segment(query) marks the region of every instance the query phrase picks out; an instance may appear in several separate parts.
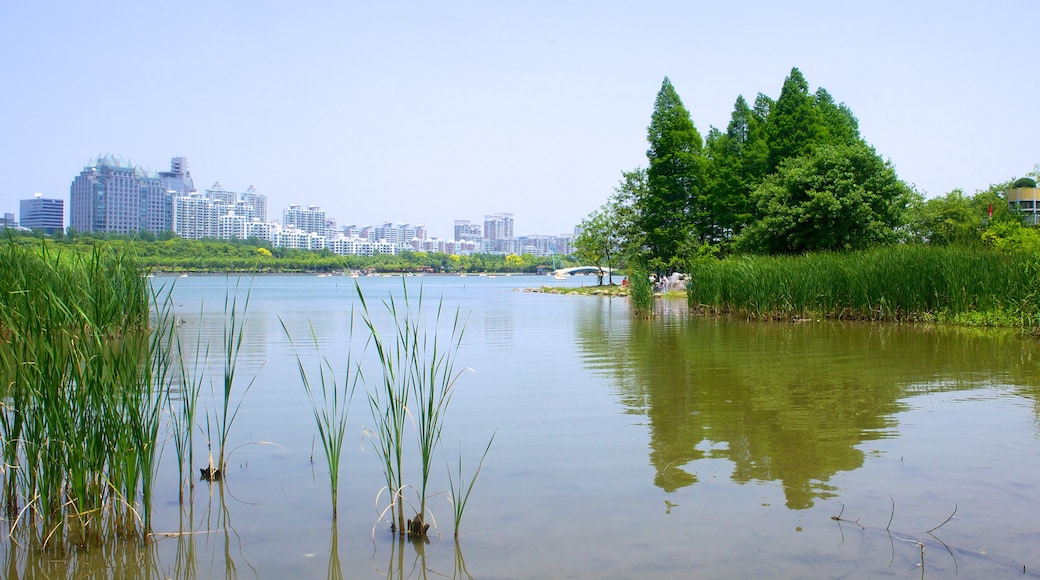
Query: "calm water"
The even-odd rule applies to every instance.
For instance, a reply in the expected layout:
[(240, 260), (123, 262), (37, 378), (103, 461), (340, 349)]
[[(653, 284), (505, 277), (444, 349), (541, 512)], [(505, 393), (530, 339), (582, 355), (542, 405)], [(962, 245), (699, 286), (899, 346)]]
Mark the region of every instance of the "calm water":
[[(315, 441), (315, 426), (282, 321), (300, 346), (314, 333), (324, 354), (341, 369), (348, 347), (354, 281), (344, 277), (272, 276), (241, 281), (240, 293), (251, 286), (245, 345), (237, 371), (243, 386), (257, 374), (230, 434), (231, 457), (225, 484), (197, 483), (192, 504), (179, 506), (172, 444), (165, 449), (156, 498), (155, 531), (172, 533), (142, 552), (128, 547), (74, 556), (70, 562), (33, 562), (27, 570), (103, 576), (321, 578), (338, 569), (345, 577), (484, 578), (869, 577), (1003, 577), (1040, 575), (1040, 421), (1040, 350), (1035, 339), (999, 333), (906, 326), (828, 323), (764, 324), (686, 316), (683, 301), (661, 303), (655, 321), (633, 320), (625, 300), (518, 292), (520, 288), (561, 283), (545, 277), (408, 277), (413, 296), (421, 287), (428, 305), (460, 306), (468, 322), (457, 364), (474, 369), (462, 377), (444, 428), (446, 461), (456, 462), (460, 448), (469, 473), (492, 434), (496, 437), (466, 511), (459, 543), (454, 542), (446, 493), (430, 500), (441, 533), (425, 545), (396, 541), (379, 517), (375, 499), (383, 483), (378, 459), (361, 434), (372, 422), (364, 396), (355, 397), (343, 463), (339, 523), (332, 523), (326, 467)], [(184, 341), (209, 343), (218, 360), (228, 279), (221, 275), (177, 279), (174, 293)], [(379, 299), (402, 290), (400, 278), (361, 278), (359, 282), (376, 313)], [(198, 431), (196, 468), (205, 465), (204, 424)], [(446, 468), (434, 471), (433, 490), (448, 490)], [(8, 572), (24, 554), (4, 543)], [(206, 386), (199, 415), (215, 407)], [(302, 355), (316, 369), (313, 346)], [(592, 277), (562, 283), (593, 285)]]

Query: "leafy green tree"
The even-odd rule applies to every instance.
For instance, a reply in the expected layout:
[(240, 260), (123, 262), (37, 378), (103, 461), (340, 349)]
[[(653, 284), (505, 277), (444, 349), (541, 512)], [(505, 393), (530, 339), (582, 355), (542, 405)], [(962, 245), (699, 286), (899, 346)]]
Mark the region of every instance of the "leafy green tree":
[(817, 119), (819, 126), (817, 132), (819, 144), (851, 145), (862, 140), (859, 133), (858, 120), (844, 103), (835, 104), (833, 98), (822, 86), (816, 91), (814, 99), (814, 107), (817, 112)]
[(710, 239), (714, 241), (725, 241), (741, 231), (751, 220), (750, 191), (762, 180), (768, 159), (768, 148), (763, 131), (764, 119), (739, 96), (736, 101), (730, 122), (724, 133), (712, 128), (706, 140), (705, 150), (708, 163), (706, 187), (711, 208)]
[(809, 91), (809, 85), (799, 69), (793, 67), (790, 74), (785, 80), (779, 98), (770, 110), (766, 126), (766, 134), (769, 146), (769, 172), (775, 171), (784, 160), (799, 157), (808, 153), (821, 137), (821, 125), (813, 96)]
[[(617, 221), (617, 216), (609, 203), (593, 212), (582, 221), (581, 232), (574, 241), (575, 253), (579, 260), (598, 266), (605, 266), (608, 274), (608, 284), (613, 285), (612, 275), (613, 261), (619, 249), (619, 229)], [(602, 269), (598, 277), (599, 286), (603, 284)]]
[(704, 226), (710, 218), (710, 208), (705, 199), (703, 186), (704, 164), (702, 139), (691, 118), (669, 79), (666, 76), (657, 95), (648, 131), (648, 150), (647, 189), (634, 201), (639, 228), (643, 232), (650, 266), (659, 271), (673, 271), (679, 244), (689, 235), (706, 235)]
[(873, 149), (862, 143), (851, 145), (824, 145), (803, 156), (785, 161), (776, 173), (767, 177), (752, 195), (759, 220), (745, 229), (739, 241), (742, 249), (773, 254), (786, 254), (813, 251), (858, 249), (894, 241), (899, 237), (898, 229), (905, 224), (911, 191), (897, 176), (893, 167), (879, 157)]

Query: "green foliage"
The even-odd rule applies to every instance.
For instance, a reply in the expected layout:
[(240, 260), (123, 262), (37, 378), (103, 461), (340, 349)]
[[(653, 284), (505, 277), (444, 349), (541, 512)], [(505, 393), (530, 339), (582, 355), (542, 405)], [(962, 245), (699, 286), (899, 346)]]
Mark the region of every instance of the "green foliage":
[(895, 241), (897, 228), (903, 225), (907, 206), (910, 201), (910, 191), (897, 177), (891, 165), (885, 162), (870, 148), (858, 144), (851, 146), (823, 146), (802, 157), (786, 160), (777, 173), (768, 177), (752, 194), (758, 220), (746, 228), (739, 241), (739, 246), (749, 251), (775, 254), (827, 250), (859, 249)]
[(630, 269), (629, 284), (629, 298), (633, 312), (637, 317), (647, 319), (652, 318), (654, 314), (654, 304), (655, 300), (653, 284), (646, 269), (637, 266)]
[[(443, 302), (438, 303), (434, 316), (423, 318), (424, 299), (421, 288), (417, 298), (410, 298), (407, 285), (402, 278), (403, 299), (399, 301), (391, 294), (383, 303), (393, 325), (392, 337), (385, 340), (358, 284), (354, 286), (361, 306), (361, 317), (370, 334), (370, 343), (375, 349), (381, 372), (381, 380), (378, 386), (367, 385), (369, 406), (376, 431), (368, 433), (374, 437), (376, 451), (381, 461), (386, 485), (384, 489), (391, 498), (384, 512), (391, 513), (394, 529), (399, 535), (426, 536), (428, 486), (434, 453), (440, 444), (445, 415), (454, 392), (453, 388), (462, 373), (455, 370), (455, 358), (465, 331), (458, 309), (450, 319), (442, 319)], [(415, 426), (421, 476), (418, 490), (419, 506), (414, 519), (405, 520), (404, 448), (405, 430), (410, 417)], [(450, 327), (450, 336), (446, 342), (440, 338), (440, 326)], [(462, 517), (457, 513), (456, 522)]]
[(653, 269), (672, 271), (678, 245), (688, 235), (697, 235), (704, 228), (698, 227), (709, 218), (709, 207), (704, 198), (704, 176), (705, 162), (702, 150), (702, 139), (669, 79), (665, 77), (656, 99), (647, 138), (650, 145), (648, 151), (647, 188), (635, 201), (638, 228), (643, 232), (648, 262)]
[(0, 249), (0, 364), (4, 402), (0, 409), (0, 441), (4, 462), (3, 495), (12, 537), (38, 546), (65, 541), (83, 547), (114, 534), (145, 536), (150, 530), (152, 493), (158, 458), (158, 430), (171, 381), (173, 324), (168, 289), (152, 291), (132, 256), (98, 244), (90, 253), (51, 254), (47, 245), (36, 240), (24, 245), (12, 239)]
[[(360, 364), (353, 359), (353, 354), (348, 352), (343, 380), (341, 386), (335, 370), (328, 358), (322, 355), (319, 339), (312, 325), (310, 331), (315, 353), (319, 356), (317, 380), (320, 385), (320, 392), (312, 384), (301, 355), (284, 321), (279, 318), (284, 331), (294, 349), (301, 381), (310, 402), (321, 444), (329, 470), (330, 485), (333, 519), (338, 517), (338, 490), (340, 466), (350, 404), (356, 387), (362, 376)], [(354, 337), (354, 318), (352, 314), (348, 332), (350, 337)]]
[[(692, 120), (667, 77), (656, 99), (648, 133), (649, 147), (645, 187), (632, 190), (632, 229), (623, 236), (622, 252), (626, 259), (639, 259), (653, 271), (670, 272), (681, 266), (683, 248), (711, 245), (724, 254), (731, 250), (783, 252), (854, 247), (911, 238), (906, 211), (914, 200), (913, 192), (898, 180), (891, 166), (883, 163), (860, 136), (857, 118), (847, 106), (839, 103), (822, 87), (811, 93), (808, 82), (797, 68), (792, 68), (776, 102), (760, 92), (752, 107), (739, 95), (725, 132), (712, 127), (703, 146)], [(790, 235), (797, 237), (790, 245), (780, 242), (779, 238)], [(849, 152), (853, 159), (842, 161), (838, 157)], [(841, 174), (842, 169), (855, 172), (853, 178)], [(865, 221), (850, 230), (848, 225), (859, 220)], [(813, 204), (798, 198), (813, 197)], [(874, 179), (856, 184), (855, 179)]]
[[(575, 256), (586, 265), (605, 266), (610, 273), (608, 277), (608, 283), (613, 284), (612, 275), (614, 260), (620, 249), (620, 241), (621, 229), (618, 210), (608, 204), (593, 212), (582, 221), (581, 232), (575, 240)], [(598, 278), (599, 285), (603, 284), (602, 270)]]
[(1029, 177), (1022, 177), (1014, 181), (1011, 187), (1014, 188), (1033, 188), (1037, 187), (1037, 182), (1033, 178)]
[(691, 304), (719, 312), (732, 312), (762, 319), (823, 316), (843, 319), (964, 321), (966, 313), (973, 313), (979, 320), (1014, 320), (1025, 326), (1040, 325), (1040, 291), (1035, 287), (1038, 268), (1036, 255), (1022, 252), (1004, 252), (957, 246), (893, 245), (860, 252), (842, 253), (825, 252), (783, 257), (735, 257), (717, 261), (705, 260), (692, 263), (688, 298)]

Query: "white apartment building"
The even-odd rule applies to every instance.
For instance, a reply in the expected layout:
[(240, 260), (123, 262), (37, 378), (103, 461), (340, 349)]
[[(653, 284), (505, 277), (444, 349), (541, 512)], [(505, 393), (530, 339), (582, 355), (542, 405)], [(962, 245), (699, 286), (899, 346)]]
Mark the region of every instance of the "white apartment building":
[(307, 232), (312, 232), (317, 234), (322, 237), (327, 236), (326, 225), (326, 215), (324, 210), (318, 206), (309, 206), (305, 208), (297, 204), (293, 204), (286, 207), (283, 211), (283, 218), (282, 225), (287, 228), (292, 227)]

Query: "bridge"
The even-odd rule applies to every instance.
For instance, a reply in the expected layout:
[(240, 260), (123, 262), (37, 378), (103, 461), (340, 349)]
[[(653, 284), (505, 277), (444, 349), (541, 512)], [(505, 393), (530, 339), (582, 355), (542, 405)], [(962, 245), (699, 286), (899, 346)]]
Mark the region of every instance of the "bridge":
[(598, 274), (602, 271), (603, 275), (606, 276), (612, 274), (613, 270), (609, 268), (594, 266), (578, 266), (574, 267), (557, 269), (553, 271), (553, 275), (558, 278), (578, 274), (582, 274), (586, 275), (593, 274)]

